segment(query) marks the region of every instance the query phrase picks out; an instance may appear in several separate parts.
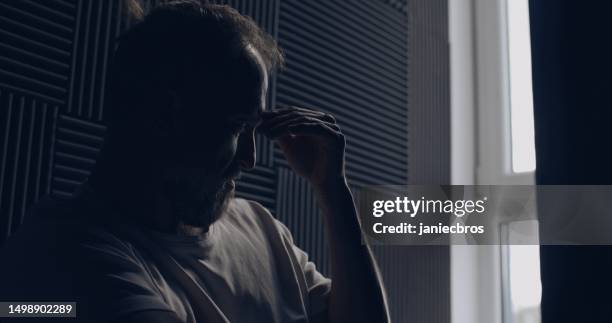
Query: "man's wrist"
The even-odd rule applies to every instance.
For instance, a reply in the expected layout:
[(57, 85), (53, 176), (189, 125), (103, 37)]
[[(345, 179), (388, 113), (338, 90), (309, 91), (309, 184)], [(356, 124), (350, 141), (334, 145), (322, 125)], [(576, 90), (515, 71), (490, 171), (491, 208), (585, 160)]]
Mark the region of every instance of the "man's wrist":
[(349, 212), (354, 213), (354, 203), (352, 193), (345, 177), (343, 176), (333, 178), (329, 178), (325, 181), (312, 186), (320, 206), (324, 212), (324, 214), (336, 214)]

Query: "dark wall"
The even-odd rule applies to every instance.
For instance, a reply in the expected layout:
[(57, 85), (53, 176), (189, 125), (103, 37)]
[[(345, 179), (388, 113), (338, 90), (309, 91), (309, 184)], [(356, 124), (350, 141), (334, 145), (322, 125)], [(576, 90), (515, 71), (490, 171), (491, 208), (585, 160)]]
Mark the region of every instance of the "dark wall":
[[(612, 3), (608, 1), (546, 0), (531, 0), (531, 13), (537, 166), (536, 179), (538, 184), (584, 185), (589, 184), (612, 185), (612, 155), (610, 151), (610, 121), (612, 117), (612, 106), (610, 98), (612, 87), (612, 47), (608, 44), (610, 37), (610, 15)], [(542, 302), (542, 318), (544, 323), (571, 322), (610, 322), (609, 310), (612, 299), (612, 248), (608, 246), (541, 246)], [(589, 218), (587, 214), (577, 214), (584, 217)]]
[[(287, 72), (272, 78), (269, 105), (280, 103), (306, 106), (334, 113), (347, 136), (347, 176), (357, 194), (361, 186), (376, 184), (449, 183), (448, 128), (448, 47), (446, 0), (385, 0), (316, 2), (273, 0), (261, 1), (231, 0), (226, 2), (254, 19), (278, 40), (287, 57)], [(45, 1), (3, 0), (0, 5), (0, 244), (19, 227), (27, 209), (43, 195), (70, 196), (75, 188), (87, 178), (103, 141), (105, 129), (103, 96), (107, 65), (115, 47), (114, 39), (132, 23), (122, 1), (49, 0)], [(278, 149), (268, 140), (258, 135), (258, 165), (252, 172), (244, 174), (237, 190), (239, 196), (260, 201), (292, 230), (297, 244), (306, 250), (324, 273), (329, 273), (328, 253), (320, 214), (307, 183), (291, 172)], [(375, 251), (387, 286), (394, 322), (450, 322), (448, 248), (376, 247)], [(144, 1), (146, 8), (159, 1)], [(408, 63), (418, 59), (424, 65)], [(411, 145), (417, 150), (412, 156)]]

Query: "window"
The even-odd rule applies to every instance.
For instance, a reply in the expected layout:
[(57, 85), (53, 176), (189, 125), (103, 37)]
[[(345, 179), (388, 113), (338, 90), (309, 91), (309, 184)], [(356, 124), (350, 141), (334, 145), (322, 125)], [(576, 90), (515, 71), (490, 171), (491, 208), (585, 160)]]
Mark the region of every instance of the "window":
[(512, 170), (517, 173), (534, 171), (536, 166), (535, 157), (533, 103), (531, 64), (530, 26), (529, 21), (529, 0), (512, 0), (507, 2), (507, 22), (509, 70), (510, 114), (511, 130)]
[(508, 244), (501, 246), (503, 309), (504, 323), (541, 323), (540, 309), (541, 293), (539, 245), (520, 244), (525, 241), (532, 241), (533, 236), (538, 237), (538, 231), (537, 220), (527, 220), (508, 223), (502, 230), (502, 234), (506, 237)]
[[(536, 167), (531, 66), (531, 52), (529, 14), (529, 0), (449, 0), (449, 28), (451, 55), (451, 147), (452, 185), (535, 185), (534, 171)], [(539, 323), (541, 290), (539, 266), (539, 246), (511, 244), (501, 245), (465, 246), (457, 245), (451, 247), (451, 312), (453, 323), (472, 322), (485, 323)], [(512, 227), (522, 223), (509, 223), (507, 230), (512, 231)]]
[[(534, 130), (534, 121), (531, 60), (530, 26), (529, 19), (529, 0), (506, 0), (507, 41), (508, 57), (508, 74), (511, 140), (512, 172), (517, 173), (531, 173), (535, 171), (536, 165)], [(541, 323), (540, 306), (541, 294), (539, 245), (512, 245), (502, 246), (502, 266), (506, 266), (507, 274), (502, 277), (502, 290), (504, 294), (504, 315), (506, 323)], [(513, 237), (509, 237), (512, 244)]]
[(541, 322), (540, 315), (541, 286), (539, 267), (539, 246), (535, 245), (510, 245), (508, 256), (509, 274), (508, 281), (510, 297), (510, 306), (512, 323), (537, 323)]

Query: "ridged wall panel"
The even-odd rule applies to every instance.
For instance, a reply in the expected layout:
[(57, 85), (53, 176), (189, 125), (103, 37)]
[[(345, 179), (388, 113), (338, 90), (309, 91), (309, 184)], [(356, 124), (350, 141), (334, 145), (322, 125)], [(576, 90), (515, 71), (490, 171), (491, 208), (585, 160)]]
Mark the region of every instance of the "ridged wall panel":
[(289, 169), (282, 167), (278, 169), (276, 214), (278, 219), (286, 225), (292, 233), (295, 244), (299, 246), (308, 253), (309, 259), (313, 261), (321, 272), (327, 275), (331, 275), (331, 269), (328, 257), (329, 257), (328, 242), (325, 236), (323, 220), (321, 212), (318, 206), (313, 192), (307, 181), (301, 178)]
[(0, 243), (12, 232), (16, 230), (23, 221), (28, 207), (35, 203), (44, 195), (50, 193), (52, 161), (53, 134), (59, 107), (53, 103), (42, 101), (35, 97), (0, 89), (0, 144), (0, 215)]
[(73, 46), (74, 4), (70, 2), (55, 1), (4, 0), (0, 4), (0, 68), (0, 88), (23, 93), (28, 96), (56, 104), (65, 104), (67, 91), (66, 86), (69, 80), (70, 59)]
[(78, 186), (86, 180), (95, 164), (104, 140), (105, 126), (99, 123), (94, 122), (62, 114), (58, 118), (54, 140), (53, 173), (51, 187), (52, 194), (57, 197), (70, 197)]
[[(356, 186), (382, 184), (406, 184), (408, 171), (407, 110), (407, 18), (401, 11), (377, 1), (337, 2), (315, 2), (283, 1), (280, 7), (279, 30), (279, 41), (287, 56), (287, 71), (277, 77), (277, 102), (286, 105), (295, 105), (319, 109), (334, 114), (347, 139), (347, 172), (350, 182)], [(281, 153), (276, 152), (277, 160), (285, 166)]]
[(115, 38), (118, 32), (116, 25), (120, 2), (116, 0), (110, 1), (76, 1), (76, 8), (74, 32), (74, 44), (72, 55), (68, 101), (64, 113), (86, 120), (101, 122), (103, 118), (104, 94), (107, 68), (110, 57), (115, 48)]

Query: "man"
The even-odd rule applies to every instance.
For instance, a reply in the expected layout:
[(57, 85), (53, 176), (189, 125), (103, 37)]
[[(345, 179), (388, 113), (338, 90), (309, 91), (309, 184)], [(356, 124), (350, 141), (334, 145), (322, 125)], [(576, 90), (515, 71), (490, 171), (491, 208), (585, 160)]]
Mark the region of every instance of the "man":
[[(251, 21), (228, 7), (181, 0), (157, 7), (120, 39), (108, 82), (107, 108), (108, 134), (94, 173), (72, 200), (41, 203), (28, 218), (29, 222), (8, 243), (3, 254), (2, 301), (77, 301), (77, 319), (90, 322), (389, 322), (382, 286), (369, 248), (361, 243), (360, 230), (353, 199), (345, 179), (344, 164), (345, 140), (332, 115), (296, 106), (265, 111), (269, 73), (284, 60), (274, 41)], [(304, 252), (294, 245), (290, 231), (257, 202), (232, 197), (238, 173), (252, 169), (256, 162), (255, 131), (277, 141), (292, 169), (310, 182), (323, 212), (332, 261), (332, 280), (322, 276)]]

